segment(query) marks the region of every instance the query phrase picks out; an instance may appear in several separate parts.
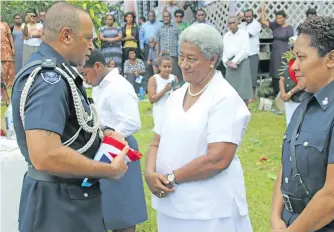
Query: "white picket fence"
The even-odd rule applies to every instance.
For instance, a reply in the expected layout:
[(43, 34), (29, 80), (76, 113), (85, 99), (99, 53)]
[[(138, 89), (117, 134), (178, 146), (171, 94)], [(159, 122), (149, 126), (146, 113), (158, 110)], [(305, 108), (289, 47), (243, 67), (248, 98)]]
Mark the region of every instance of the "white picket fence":
[[(217, 29), (223, 34), (227, 31), (227, 19), (229, 15), (237, 15), (241, 11), (248, 9), (252, 9), (258, 21), (260, 18), (260, 6), (262, 2), (265, 2), (268, 20), (273, 21), (275, 20), (275, 11), (284, 10), (287, 15), (288, 23), (294, 27), (307, 17), (305, 14), (308, 8), (313, 8), (317, 9), (318, 15), (325, 16), (334, 16), (334, 0), (305, 1), (248, 1), (236, 0), (234, 1), (217, 1), (208, 5), (204, 8), (207, 14), (208, 20), (215, 24)], [(272, 34), (271, 30), (264, 28), (261, 33), (261, 38), (272, 38)]]

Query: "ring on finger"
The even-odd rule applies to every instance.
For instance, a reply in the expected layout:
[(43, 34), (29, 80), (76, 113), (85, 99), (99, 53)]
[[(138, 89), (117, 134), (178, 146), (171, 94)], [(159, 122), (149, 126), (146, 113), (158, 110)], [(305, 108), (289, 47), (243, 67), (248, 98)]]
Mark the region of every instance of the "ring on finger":
[(159, 196), (159, 198), (162, 198), (164, 196), (165, 192), (164, 191), (160, 191)]

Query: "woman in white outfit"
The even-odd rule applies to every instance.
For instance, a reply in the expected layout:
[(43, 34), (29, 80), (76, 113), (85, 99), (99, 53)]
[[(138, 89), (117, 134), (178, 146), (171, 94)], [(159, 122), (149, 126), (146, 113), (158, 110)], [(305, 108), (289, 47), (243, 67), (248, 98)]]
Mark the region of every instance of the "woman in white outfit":
[(182, 32), (179, 42), (180, 50), (179, 62), (186, 84), (172, 94), (167, 101), (162, 125), (154, 127), (155, 135), (148, 153), (145, 174), (146, 181), (152, 193), (152, 206), (157, 212), (158, 232), (251, 232), (252, 228), (248, 213), (248, 208), (242, 168), (239, 159), (235, 154), (241, 141), (250, 118), (250, 114), (247, 107), (232, 86), (227, 82), (216, 68), (222, 57), (223, 49), (223, 39), (217, 29), (205, 24), (197, 24), (189, 27)]
[(171, 93), (178, 88), (178, 79), (175, 75), (171, 74), (173, 61), (170, 56), (162, 55), (158, 60), (158, 64), (160, 72), (156, 74), (149, 79), (148, 86), (148, 94), (150, 102), (153, 106), (153, 115), (154, 125), (157, 126), (161, 125), (161, 122), (164, 114), (165, 106), (167, 100)]

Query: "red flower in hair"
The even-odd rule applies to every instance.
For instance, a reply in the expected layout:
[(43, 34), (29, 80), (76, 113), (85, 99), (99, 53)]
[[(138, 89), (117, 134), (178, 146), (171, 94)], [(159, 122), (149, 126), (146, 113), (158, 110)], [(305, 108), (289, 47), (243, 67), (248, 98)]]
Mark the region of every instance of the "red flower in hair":
[(298, 81), (296, 77), (295, 73), (292, 69), (292, 66), (295, 60), (293, 59), (291, 59), (288, 64), (288, 69), (289, 75), (293, 81), (294, 81), (297, 85)]

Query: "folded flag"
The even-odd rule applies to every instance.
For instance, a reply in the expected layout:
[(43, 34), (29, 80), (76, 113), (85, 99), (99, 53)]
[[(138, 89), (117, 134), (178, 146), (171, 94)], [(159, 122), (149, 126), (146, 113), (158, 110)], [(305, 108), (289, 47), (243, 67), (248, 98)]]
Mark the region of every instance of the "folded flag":
[[(111, 137), (105, 136), (94, 158), (94, 160), (106, 163), (111, 163), (114, 158), (121, 153), (121, 152), (125, 146), (126, 145), (122, 143), (115, 139)], [(129, 149), (125, 158), (126, 163), (127, 162), (133, 162), (138, 160), (142, 157), (141, 153), (133, 149), (129, 148)], [(99, 180), (95, 179), (85, 178), (82, 184), (83, 187), (89, 187), (91, 186)]]

